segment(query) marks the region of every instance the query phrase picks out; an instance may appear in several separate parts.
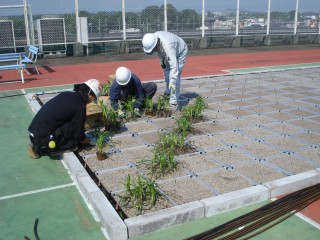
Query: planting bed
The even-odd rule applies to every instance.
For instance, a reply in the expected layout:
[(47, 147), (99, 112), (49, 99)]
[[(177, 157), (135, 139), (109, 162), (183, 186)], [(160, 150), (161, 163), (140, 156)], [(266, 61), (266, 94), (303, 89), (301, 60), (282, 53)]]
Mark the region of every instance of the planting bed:
[[(203, 120), (192, 124), (193, 130), (187, 137), (189, 151), (178, 153), (175, 157), (178, 164), (176, 170), (155, 180), (157, 185), (163, 195), (153, 208), (138, 213), (132, 209), (121, 208), (128, 218), (184, 204), (189, 203), (258, 185), (300, 173), (320, 167), (319, 154), (320, 144), (320, 87), (318, 79), (320, 68), (240, 75), (220, 76), (187, 80), (182, 81), (182, 93), (186, 96), (201, 95), (209, 107), (203, 111)], [(107, 150), (110, 157), (103, 161), (98, 161), (95, 157), (95, 148), (79, 151), (80, 159), (87, 170), (95, 176), (96, 183), (101, 186), (114, 198), (115, 202), (119, 201), (118, 195), (124, 193), (125, 188), (123, 184), (128, 174), (135, 180), (138, 174), (148, 177), (148, 171), (138, 164), (140, 160), (152, 159), (153, 151), (159, 140), (159, 133), (173, 129), (176, 125), (176, 120), (182, 112), (174, 112), (171, 117), (143, 117), (131, 122), (126, 122), (120, 132), (113, 135), (114, 146)], [(158, 83), (158, 94), (163, 93), (164, 89), (164, 83)], [(193, 103), (195, 98), (191, 97), (189, 104)], [(38, 97), (46, 99), (46, 94)]]

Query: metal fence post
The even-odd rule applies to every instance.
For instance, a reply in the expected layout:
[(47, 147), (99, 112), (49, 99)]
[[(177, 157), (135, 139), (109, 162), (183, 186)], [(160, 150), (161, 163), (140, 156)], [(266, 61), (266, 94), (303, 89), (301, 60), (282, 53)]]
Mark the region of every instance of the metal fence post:
[(75, 0), (75, 10), (76, 26), (77, 42), (81, 42), (80, 30), (79, 17), (79, 9), (78, 0)]
[(167, 31), (167, 0), (164, 0), (164, 31)]
[(29, 27), (28, 19), (28, 15), (27, 6), (26, 0), (23, 0), (24, 15), (25, 27), (26, 35), (27, 45), (30, 45)]
[(123, 28), (123, 39), (125, 42), (126, 38), (126, 25), (125, 10), (125, 0), (122, 0), (122, 12)]
[(270, 33), (270, 21), (271, 23), (270, 18), (271, 4), (271, 0), (268, 0), (268, 5), (267, 20), (267, 30), (266, 35), (269, 35)]
[(204, 37), (205, 33), (204, 35), (205, 31), (204, 29), (205, 27), (205, 0), (202, 0), (202, 37)]
[(299, 4), (299, 0), (296, 0), (296, 8), (295, 15), (294, 30), (294, 34), (295, 36), (297, 32), (298, 20), (298, 12)]
[(236, 36), (238, 36), (239, 30), (239, 14), (240, 4), (240, 0), (237, 0), (237, 4), (236, 17)]

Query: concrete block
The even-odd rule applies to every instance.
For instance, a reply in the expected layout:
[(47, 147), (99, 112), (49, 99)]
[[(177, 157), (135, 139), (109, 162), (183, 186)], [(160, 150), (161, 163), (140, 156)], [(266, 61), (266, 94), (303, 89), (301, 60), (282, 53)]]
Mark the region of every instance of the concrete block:
[(91, 203), (93, 198), (92, 195), (94, 195), (94, 193), (102, 191), (99, 188), (89, 175), (86, 176), (82, 176), (78, 178), (78, 186), (83, 194), (86, 200)]
[(241, 36), (234, 36), (234, 37), (231, 47), (240, 47), (241, 45)]
[(205, 211), (205, 217), (208, 217), (225, 212), (243, 207), (269, 199), (269, 189), (264, 186), (260, 185), (245, 189), (236, 191), (213, 197), (201, 200), (199, 201), (204, 205)]
[(76, 180), (78, 180), (79, 177), (86, 176), (88, 175), (86, 171), (82, 165), (79, 161), (77, 157), (72, 153), (68, 153), (63, 155), (63, 160), (66, 164), (71, 174), (75, 179)]
[(204, 216), (204, 210), (203, 205), (199, 202), (193, 202), (182, 205), (176, 206), (171, 208), (162, 210), (157, 212), (143, 215), (132, 218), (126, 219), (124, 221), (128, 228), (128, 233), (130, 238), (135, 236), (139, 236), (147, 233), (152, 232), (170, 227), (176, 225), (203, 218)]
[(110, 240), (126, 240), (128, 239), (128, 235), (127, 228), (126, 226), (113, 207), (101, 191), (91, 194), (91, 202), (92, 206), (94, 209), (109, 236)]
[(74, 43), (73, 46), (73, 56), (78, 57), (80, 57), (84, 55), (83, 46), (81, 43), (77, 42), (78, 43)]
[(288, 194), (302, 189), (316, 184), (320, 182), (320, 175), (318, 170), (313, 170), (305, 172), (295, 175), (291, 176), (263, 184), (269, 189), (270, 189), (270, 198), (273, 198), (278, 197), (282, 195)]

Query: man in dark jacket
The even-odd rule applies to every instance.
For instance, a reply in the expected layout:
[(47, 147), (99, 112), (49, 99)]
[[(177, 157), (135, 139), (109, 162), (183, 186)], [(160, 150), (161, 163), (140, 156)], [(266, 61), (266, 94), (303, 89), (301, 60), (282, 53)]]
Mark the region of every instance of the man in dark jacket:
[(140, 111), (143, 106), (143, 102), (145, 98), (152, 98), (155, 94), (157, 90), (157, 86), (154, 82), (142, 83), (138, 76), (130, 71), (127, 67), (120, 67), (116, 70), (115, 79), (112, 83), (110, 90), (110, 95), (109, 97), (111, 105), (113, 109), (118, 110), (118, 115), (121, 117), (125, 115), (119, 107), (120, 101), (126, 101), (132, 97), (136, 100), (134, 107), (134, 111), (136, 116), (140, 117)]
[(95, 79), (91, 79), (83, 83), (74, 85), (74, 92), (63, 92), (58, 95), (43, 105), (41, 109), (37, 112), (28, 129), (31, 143), (28, 147), (28, 153), (30, 157), (35, 159), (40, 157), (43, 155), (55, 155), (60, 154), (66, 151), (75, 151), (78, 147), (79, 144), (89, 144), (90, 140), (86, 136), (84, 127), (86, 116), (86, 104), (91, 102), (100, 96), (101, 88), (100, 82)]

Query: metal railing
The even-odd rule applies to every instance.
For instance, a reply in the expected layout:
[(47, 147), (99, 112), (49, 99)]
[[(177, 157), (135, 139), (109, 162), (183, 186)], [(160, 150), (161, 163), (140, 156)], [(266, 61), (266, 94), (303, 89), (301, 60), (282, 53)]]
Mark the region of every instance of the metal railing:
[[(257, 6), (256, 1), (244, 0), (234, 0), (227, 10), (214, 0), (185, 1), (185, 3), (179, 0), (145, 1), (137, 0), (116, 0), (111, 2), (102, 0), (91, 1), (85, 0), (61, 0), (53, 1), (23, 0), (10, 0), (10, 5), (0, 6), (0, 21), (13, 21), (14, 37), (14, 43), (10, 47), (0, 36), (0, 48), (21, 47), (32, 44), (39, 45), (60, 45), (65, 43), (56, 43), (48, 37), (48, 44), (42, 41), (39, 27), (35, 23), (40, 19), (47, 18), (64, 19), (65, 42), (70, 43), (80, 42), (84, 44), (95, 42), (102, 42), (141, 39), (145, 33), (161, 30), (173, 32), (183, 37), (231, 35), (253, 35), (262, 34), (266, 35), (279, 34), (303, 34), (307, 33), (320, 34), (319, 17), (320, 11), (318, 6), (307, 6), (309, 0), (294, 0), (289, 10), (278, 1), (277, 6), (273, 5), (271, 0), (261, 0)], [(307, 11), (303, 8), (315, 10)]]

